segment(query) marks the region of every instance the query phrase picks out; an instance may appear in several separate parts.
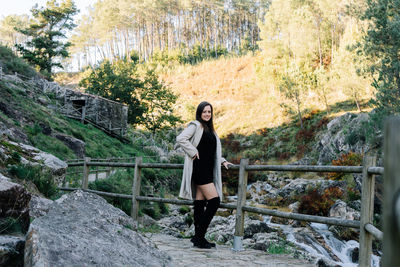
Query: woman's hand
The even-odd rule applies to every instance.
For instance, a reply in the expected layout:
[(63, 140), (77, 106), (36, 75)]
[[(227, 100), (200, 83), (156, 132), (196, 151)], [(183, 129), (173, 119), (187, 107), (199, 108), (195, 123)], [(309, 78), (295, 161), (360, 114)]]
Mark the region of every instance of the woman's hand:
[(199, 159), (199, 155), (197, 152), (192, 158), (192, 160), (195, 160), (196, 158)]
[(229, 165), (233, 165), (233, 164), (227, 161), (225, 161), (222, 163), (225, 168), (228, 169), (229, 169)]

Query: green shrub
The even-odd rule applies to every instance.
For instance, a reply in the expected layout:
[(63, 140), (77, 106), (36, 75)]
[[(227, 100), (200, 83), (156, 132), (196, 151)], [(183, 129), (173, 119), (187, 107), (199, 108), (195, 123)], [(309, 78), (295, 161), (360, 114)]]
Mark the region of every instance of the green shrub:
[(273, 243), (272, 242), (268, 248), (267, 247), (267, 252), (271, 254), (290, 254), (292, 250), (290, 247), (289, 243), (288, 243), (284, 241), (278, 241), (280, 242)]
[(26, 127), (26, 131), (29, 135), (33, 136), (37, 135), (42, 132), (42, 130), (41, 126), (37, 123), (36, 123), (32, 126), (28, 126)]
[(14, 177), (19, 179), (33, 182), (37, 188), (42, 194), (48, 198), (54, 197), (58, 192), (57, 185), (54, 183), (51, 172), (48, 170), (44, 170), (41, 166), (19, 165), (12, 165), (8, 170), (9, 174)]
[(28, 65), (24, 60), (16, 56), (12, 50), (6, 47), (0, 45), (0, 61), (2, 61), (3, 68), (3, 72), (7, 74), (13, 74), (16, 72), (25, 76), (30, 77), (34, 77), (36, 74), (33, 68)]
[(189, 210), (191, 210), (189, 206), (181, 206), (178, 211), (179, 211), (180, 215), (181, 213), (182, 215), (187, 213), (191, 211)]
[(194, 220), (192, 215), (190, 213), (186, 215), (185, 218), (185, 223), (190, 227), (193, 223)]
[(347, 190), (347, 195), (348, 201), (353, 201), (361, 199), (361, 197), (359, 191), (358, 191), (352, 187), (348, 187)]
[[(129, 171), (119, 170), (118, 171), (106, 179), (99, 180), (89, 183), (89, 189), (106, 192), (109, 192), (130, 195), (132, 186), (132, 170)], [(118, 208), (122, 210), (127, 214), (130, 215), (131, 209), (131, 200), (127, 199), (116, 198), (106, 197), (105, 199), (111, 204)]]

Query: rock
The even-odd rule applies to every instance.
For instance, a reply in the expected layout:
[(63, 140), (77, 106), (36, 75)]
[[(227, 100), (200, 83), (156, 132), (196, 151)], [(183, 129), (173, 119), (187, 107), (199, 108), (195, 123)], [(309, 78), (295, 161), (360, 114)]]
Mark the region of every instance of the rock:
[(361, 154), (369, 150), (369, 145), (365, 141), (365, 136), (358, 135), (359, 134), (364, 122), (368, 121), (369, 114), (363, 113), (355, 114), (347, 113), (344, 115), (336, 118), (330, 121), (327, 125), (327, 130), (316, 137), (316, 140), (320, 140), (312, 149), (318, 153), (318, 159), (317, 164), (322, 165), (333, 162), (332, 160), (336, 159), (337, 155), (343, 153), (347, 153), (351, 151)]
[(43, 96), (39, 96), (37, 99), (37, 102), (42, 105), (45, 106), (48, 104), (48, 100), (44, 97)]
[(272, 244), (275, 244), (282, 240), (283, 239), (279, 238), (277, 233), (276, 232), (273, 232), (269, 233), (258, 233), (253, 235), (254, 245), (251, 247), (254, 249), (266, 251)]
[(267, 225), (267, 223), (258, 221), (251, 221), (246, 224), (245, 223), (244, 234), (244, 238), (249, 238), (253, 236), (254, 234), (259, 233), (267, 233), (276, 232), (277, 230)]
[(316, 265), (316, 266), (321, 267), (341, 267), (341, 265), (339, 265), (332, 261), (325, 258), (321, 258), (317, 260)]
[(65, 134), (57, 133), (53, 136), (63, 142), (66, 146), (70, 148), (78, 158), (84, 158), (85, 154), (85, 142), (81, 140)]
[(41, 122), (40, 121), (39, 125), (42, 129), (42, 133), (48, 136), (51, 135), (52, 131), (51, 127), (47, 123)]
[(271, 223), (279, 224), (288, 225), (290, 221), (289, 219), (280, 217), (272, 216), (271, 219)]
[(255, 202), (260, 203), (264, 203), (265, 199), (272, 198), (276, 198), (277, 192), (278, 190), (270, 185), (268, 182), (258, 181), (248, 186), (247, 191), (247, 192), (250, 196), (248, 197)]
[(32, 219), (35, 219), (43, 216), (47, 214), (51, 205), (52, 203), (53, 205), (53, 201), (48, 199), (33, 195), (30, 201), (29, 206), (29, 214)]
[(109, 204), (102, 198), (96, 195), (78, 190), (62, 197), (52, 204), (48, 213), (32, 222), (26, 237), (25, 256), (24, 262), (25, 266), (91, 266), (95, 265), (104, 266), (170, 266), (171, 258), (164, 252), (159, 251), (152, 242), (135, 231), (134, 221), (122, 211)]
[(350, 207), (344, 202), (342, 200), (338, 199), (335, 203), (330, 209), (329, 212), (329, 216), (343, 219), (352, 220), (359, 220), (360, 218), (360, 213), (356, 211)]
[(300, 207), (300, 202), (298, 201), (296, 202), (295, 202), (289, 205), (290, 212), (294, 213), (298, 213), (299, 205)]
[[(334, 217), (343, 219), (352, 220), (360, 220), (360, 212), (356, 211), (347, 205), (346, 203), (341, 200), (337, 200), (334, 205), (330, 208), (329, 215), (330, 217)], [(358, 240), (359, 234), (359, 233), (358, 229), (336, 226), (332, 226), (328, 228), (336, 237), (342, 240)]]
[(159, 225), (162, 226), (169, 228), (171, 228), (176, 231), (180, 232), (181, 231), (186, 231), (189, 227), (189, 226), (185, 219), (185, 216), (170, 216), (160, 219), (158, 222)]
[(20, 185), (12, 182), (7, 178), (0, 174), (0, 218), (4, 218), (11, 217), (17, 219), (21, 223), (22, 229), (25, 233), (28, 229), (30, 221), (29, 216), (29, 203), (32, 196)]
[(15, 140), (17, 140), (24, 143), (29, 143), (29, 140), (27, 135), (20, 129), (11, 124), (0, 122), (0, 136), (6, 136), (10, 139)]
[(50, 170), (53, 180), (56, 185), (61, 186), (65, 178), (66, 169), (68, 165), (63, 161), (51, 154), (42, 151), (32, 146), (20, 143), (17, 143), (10, 141), (8, 143), (13, 146), (18, 148), (20, 152), (21, 159), (21, 163), (25, 164), (34, 165), (41, 165)]
[(353, 248), (355, 249), (351, 250), (350, 255), (351, 261), (354, 263), (358, 263), (359, 261), (359, 248), (355, 247), (357, 248)]
[(344, 241), (355, 240), (359, 240), (359, 230), (357, 229), (339, 226), (330, 226), (329, 229), (337, 239), (344, 240)]
[(138, 220), (139, 225), (144, 227), (148, 227), (152, 225), (157, 224), (157, 222), (151, 217), (146, 214), (143, 214), (143, 216), (139, 217)]
[(0, 266), (10, 266), (17, 267), (21, 266), (22, 267), (24, 263), (24, 249), (25, 241), (24, 237), (6, 236), (1, 236), (0, 234)]

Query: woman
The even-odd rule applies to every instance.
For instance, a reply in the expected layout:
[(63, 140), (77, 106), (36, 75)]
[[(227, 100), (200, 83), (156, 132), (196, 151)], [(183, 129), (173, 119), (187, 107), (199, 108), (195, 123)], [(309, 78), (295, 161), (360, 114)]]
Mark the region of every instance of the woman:
[(196, 247), (203, 248), (208, 248), (215, 247), (215, 243), (210, 243), (204, 238), (208, 227), (220, 204), (222, 197), (221, 163), (228, 169), (229, 162), (222, 158), (221, 145), (220, 141), (214, 129), (213, 122), (213, 109), (210, 103), (204, 101), (198, 105), (196, 113), (196, 120), (189, 123), (186, 129), (176, 138), (177, 144), (182, 147), (186, 154), (185, 158), (183, 176), (179, 196), (183, 198), (194, 199), (194, 215), (195, 235), (191, 240)]

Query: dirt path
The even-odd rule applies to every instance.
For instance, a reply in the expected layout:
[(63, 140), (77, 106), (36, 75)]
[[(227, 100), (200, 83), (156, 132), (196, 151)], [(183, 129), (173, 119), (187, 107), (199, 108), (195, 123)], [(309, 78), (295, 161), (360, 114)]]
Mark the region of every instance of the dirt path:
[(310, 267), (314, 265), (304, 260), (296, 259), (290, 256), (286, 255), (267, 254), (267, 253), (259, 250), (247, 249), (240, 252), (234, 252), (230, 247), (223, 245), (217, 245), (217, 248), (211, 249), (198, 249), (193, 247), (189, 239), (180, 239), (169, 235), (161, 234), (150, 234), (144, 234), (151, 239), (157, 246), (161, 250), (169, 254), (172, 258), (175, 266), (206, 267), (207, 266), (225, 266), (229, 267), (244, 266), (248, 267), (257, 266), (299, 267)]

